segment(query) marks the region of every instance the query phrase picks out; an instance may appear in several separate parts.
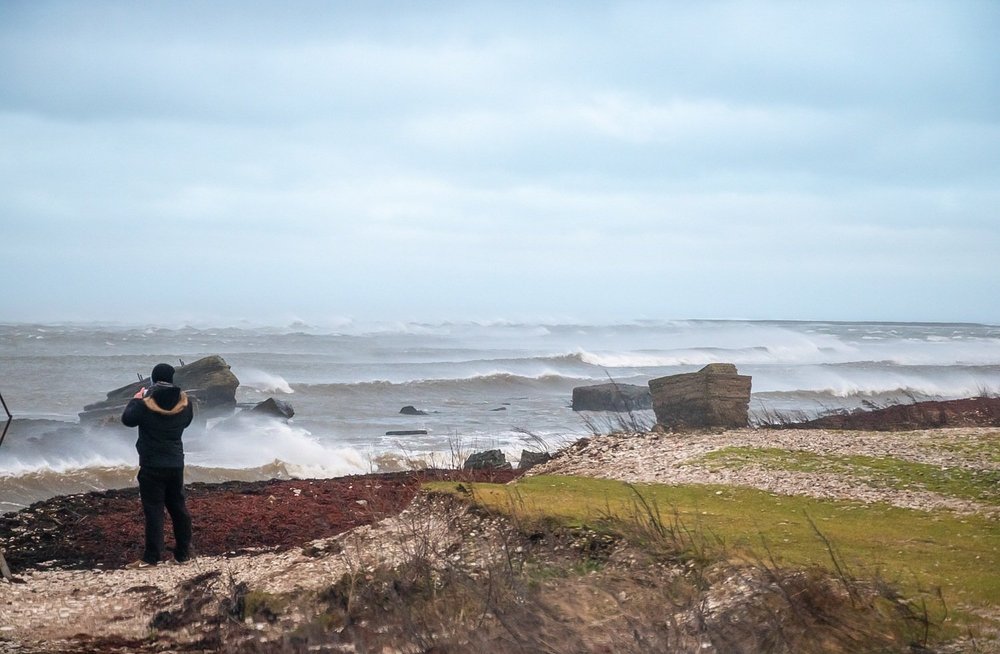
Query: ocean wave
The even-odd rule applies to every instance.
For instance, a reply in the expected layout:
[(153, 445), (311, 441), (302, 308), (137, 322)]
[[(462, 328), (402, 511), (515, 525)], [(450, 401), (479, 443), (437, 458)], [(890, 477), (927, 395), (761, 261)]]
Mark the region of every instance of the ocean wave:
[(821, 401), (825, 399), (866, 399), (888, 396), (921, 400), (930, 399), (955, 399), (1000, 394), (1000, 385), (992, 387), (978, 385), (960, 384), (950, 385), (931, 382), (916, 384), (871, 383), (867, 384), (845, 382), (839, 386), (809, 389), (758, 391), (754, 392), (755, 396), (807, 401)]
[(543, 373), (533, 376), (528, 376), (499, 371), (485, 374), (475, 374), (459, 378), (448, 378), (412, 379), (396, 381), (384, 380), (375, 380), (350, 383), (306, 384), (296, 385), (304, 392), (327, 394), (349, 391), (358, 391), (400, 388), (424, 388), (445, 391), (450, 388), (458, 390), (476, 388), (500, 388), (518, 386), (537, 388), (546, 386), (555, 388), (575, 384), (593, 383), (601, 377), (573, 377), (550, 373)]
[(232, 370), (239, 380), (241, 385), (263, 393), (273, 393), (292, 394), (294, 391), (288, 382), (281, 376), (253, 368), (241, 368)]
[[(221, 422), (210, 427), (192, 425), (184, 433), (185, 460), (188, 465), (203, 468), (230, 468), (251, 469), (270, 464), (276, 460), (297, 466), (309, 466), (315, 475), (326, 477), (365, 472), (364, 455), (353, 448), (340, 446), (334, 442), (322, 442), (304, 428), (265, 416), (246, 416), (235, 422)], [(19, 421), (17, 436), (4, 444), (5, 455), (0, 461), (0, 477), (21, 477), (42, 473), (71, 475), (80, 470), (108, 469), (112, 470), (134, 466), (137, 462), (134, 431), (115, 428), (108, 429), (71, 423), (54, 423), (50, 421)]]

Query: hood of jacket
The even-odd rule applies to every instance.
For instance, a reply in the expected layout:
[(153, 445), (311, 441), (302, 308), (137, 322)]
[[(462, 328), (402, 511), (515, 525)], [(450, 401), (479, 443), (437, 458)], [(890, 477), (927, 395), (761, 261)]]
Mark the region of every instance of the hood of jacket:
[(156, 413), (164, 415), (175, 415), (180, 413), (188, 406), (188, 397), (178, 386), (163, 382), (157, 382), (144, 397), (143, 402), (148, 409)]

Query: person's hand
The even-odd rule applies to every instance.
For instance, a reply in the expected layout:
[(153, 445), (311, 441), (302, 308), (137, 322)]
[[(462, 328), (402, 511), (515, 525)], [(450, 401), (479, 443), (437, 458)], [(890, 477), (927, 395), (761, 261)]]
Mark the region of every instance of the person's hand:
[(141, 387), (134, 395), (133, 398), (135, 399), (139, 399), (143, 398), (145, 393), (146, 389), (145, 387)]

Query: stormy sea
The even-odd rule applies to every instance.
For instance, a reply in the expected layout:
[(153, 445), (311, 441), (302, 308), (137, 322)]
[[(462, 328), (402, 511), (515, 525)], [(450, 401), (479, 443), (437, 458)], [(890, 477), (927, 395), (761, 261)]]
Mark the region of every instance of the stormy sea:
[[(107, 392), (133, 382), (161, 361), (175, 364), (221, 354), (240, 381), (236, 400), (246, 407), (270, 397), (289, 401), (296, 412), (292, 421), (261, 420), (238, 429), (214, 429), (212, 420), (185, 433), (188, 481), (337, 476), (423, 465), (453, 465), (474, 450), (500, 448), (515, 463), (522, 449), (553, 449), (615, 422), (607, 416), (574, 412), (570, 406), (573, 387), (600, 383), (645, 384), (655, 377), (695, 371), (712, 362), (734, 363), (741, 374), (752, 376), (751, 421), (762, 421), (776, 415), (808, 418), (840, 410), (933, 399), (950, 399), (1000, 393), (1000, 326), (968, 324), (728, 321), (638, 321), (619, 324), (423, 323), (317, 326), (298, 323), (283, 327), (128, 326), (99, 324), (0, 324), (0, 393), (15, 419), (0, 449), (0, 513), (55, 495), (133, 485), (137, 462), (134, 430), (79, 424), (82, 407), (103, 400)], [(634, 418), (652, 425), (652, 412), (640, 412)], [(401, 415), (403, 406), (411, 406), (425, 415)], [(386, 432), (427, 432), (393, 436)]]

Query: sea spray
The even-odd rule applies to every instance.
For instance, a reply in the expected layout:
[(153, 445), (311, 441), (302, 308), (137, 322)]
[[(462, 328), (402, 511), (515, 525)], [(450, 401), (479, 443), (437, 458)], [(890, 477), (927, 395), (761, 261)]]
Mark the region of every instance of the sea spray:
[[(190, 469), (258, 470), (271, 465), (283, 466), (283, 474), (327, 475), (369, 471), (380, 456), (447, 460), (454, 441), (462, 441), (464, 450), (500, 448), (515, 460), (526, 430), (555, 445), (589, 434), (588, 422), (569, 408), (574, 386), (614, 382), (643, 385), (655, 377), (693, 371), (708, 363), (729, 362), (754, 379), (751, 409), (794, 411), (810, 416), (833, 410), (924, 399), (948, 399), (1000, 391), (1000, 327), (989, 325), (747, 321), (640, 321), (618, 324), (539, 324), (497, 321), (489, 323), (382, 324), (340, 323), (329, 326), (228, 326), (0, 325), (0, 379), (6, 399), (19, 423), (0, 450), (0, 477), (60, 475), (87, 489), (84, 477), (129, 479), (129, 473), (95, 472), (132, 469), (136, 462), (134, 430), (89, 431), (77, 424), (78, 411), (161, 361), (192, 360), (214, 353), (223, 356), (241, 380), (236, 400), (249, 405), (278, 394), (293, 404), (296, 414), (292, 423), (260, 423), (227, 433), (216, 420), (185, 435)], [(425, 416), (400, 415), (401, 406), (421, 408)], [(395, 437), (386, 432), (427, 431), (426, 435)]]

